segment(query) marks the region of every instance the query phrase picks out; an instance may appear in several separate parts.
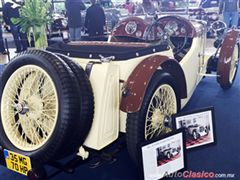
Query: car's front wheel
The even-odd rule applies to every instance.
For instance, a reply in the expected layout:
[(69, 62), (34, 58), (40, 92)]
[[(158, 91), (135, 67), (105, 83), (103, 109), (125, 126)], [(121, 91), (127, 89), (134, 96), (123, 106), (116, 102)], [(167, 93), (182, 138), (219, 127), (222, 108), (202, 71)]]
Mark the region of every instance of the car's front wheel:
[(138, 164), (141, 158), (140, 147), (139, 149), (141, 143), (147, 140), (154, 138), (171, 131), (170, 127), (166, 127), (164, 122), (165, 118), (170, 116), (173, 114), (177, 113), (178, 108), (180, 101), (178, 97), (178, 94), (176, 86), (172, 77), (170, 74), (161, 72), (156, 72), (150, 82), (147, 89), (141, 108), (138, 112), (132, 113), (128, 113), (127, 118), (126, 132), (127, 142), (127, 146), (130, 156), (135, 163)]

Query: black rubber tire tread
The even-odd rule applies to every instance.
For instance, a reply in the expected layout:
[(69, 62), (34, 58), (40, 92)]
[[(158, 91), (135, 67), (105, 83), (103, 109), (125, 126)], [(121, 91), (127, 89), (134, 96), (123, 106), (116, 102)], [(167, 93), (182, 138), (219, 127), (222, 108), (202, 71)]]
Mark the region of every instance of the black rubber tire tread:
[(40, 50), (34, 50), (26, 51), (13, 58), (9, 64), (5, 68), (1, 78), (0, 91), (0, 99), (2, 99), (2, 93), (5, 85), (7, 81), (13, 72), (24, 65), (29, 65), (29, 64), (38, 66), (44, 69), (49, 75), (52, 79), (55, 85), (57, 91), (58, 97), (59, 111), (56, 126), (51, 136), (47, 142), (43, 146), (36, 150), (32, 151), (24, 151), (17, 148), (9, 141), (4, 131), (2, 124), (2, 119), (0, 122), (0, 144), (5, 148), (24, 155), (29, 156), (32, 160), (37, 161), (40, 163), (44, 163), (49, 161), (58, 159), (72, 153), (78, 149), (79, 145), (78, 140), (85, 137), (79, 137), (81, 133), (77, 134), (78, 133), (74, 133), (79, 131), (78, 127), (84, 126), (84, 124), (80, 124), (78, 120), (79, 112), (79, 108), (81, 105), (81, 98), (78, 92), (78, 82), (71, 69), (67, 66), (65, 62), (58, 57), (52, 53), (46, 51)]
[(80, 133), (81, 135), (81, 139), (77, 141), (78, 143), (83, 144), (83, 140), (85, 140), (88, 134), (92, 124), (94, 112), (94, 99), (92, 87), (90, 83), (90, 81), (86, 73), (83, 68), (68, 57), (64, 55), (60, 54), (55, 54), (59, 57), (68, 65), (74, 74), (74, 75), (77, 79), (79, 87), (78, 92), (80, 96), (81, 100), (81, 104), (78, 117), (80, 117), (79, 122), (81, 125), (81, 127), (78, 127), (78, 131), (76, 131), (76, 135)]
[(127, 113), (126, 134), (127, 148), (130, 156), (134, 163), (138, 166), (140, 166), (142, 157), (141, 158), (140, 144), (144, 142), (145, 140), (144, 133), (145, 119), (147, 111), (148, 106), (150, 102), (152, 96), (156, 89), (157, 88), (162, 84), (166, 83), (170, 85), (174, 89), (177, 99), (177, 106), (179, 111), (180, 106), (179, 91), (173, 78), (170, 74), (165, 72), (164, 72), (159, 71), (155, 72), (147, 88), (146, 93), (144, 97), (142, 105), (139, 111), (134, 113)]

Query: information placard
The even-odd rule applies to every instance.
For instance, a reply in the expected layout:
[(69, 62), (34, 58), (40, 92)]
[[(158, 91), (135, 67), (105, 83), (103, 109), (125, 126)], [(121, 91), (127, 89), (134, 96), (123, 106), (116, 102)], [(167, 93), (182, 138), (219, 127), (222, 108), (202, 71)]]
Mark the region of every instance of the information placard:
[(142, 152), (142, 159), (143, 165), (144, 179), (147, 180), (155, 180), (160, 179), (170, 174), (178, 171), (185, 168), (185, 147), (184, 134), (182, 130), (178, 130), (178, 131), (169, 134), (165, 136), (158, 139), (152, 140), (151, 142), (147, 142), (143, 144), (141, 148)]
[(213, 107), (209, 107), (207, 108), (201, 109), (189, 112), (178, 114), (173, 116), (173, 121), (174, 129), (183, 129), (186, 135), (186, 148), (189, 149), (211, 144), (215, 142), (214, 123), (214, 109)]

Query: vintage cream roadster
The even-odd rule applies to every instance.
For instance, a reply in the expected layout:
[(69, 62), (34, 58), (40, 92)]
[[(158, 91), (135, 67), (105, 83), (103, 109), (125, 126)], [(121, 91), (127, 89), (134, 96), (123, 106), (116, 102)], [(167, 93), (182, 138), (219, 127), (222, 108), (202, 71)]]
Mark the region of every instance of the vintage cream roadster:
[[(131, 158), (138, 164), (140, 160), (139, 143), (171, 131), (168, 124), (169, 117), (182, 109), (189, 100), (201, 79), (205, 76), (214, 76), (222, 88), (226, 89), (231, 87), (236, 75), (239, 56), (238, 31), (231, 29), (222, 35), (222, 41), (218, 42), (219, 47), (209, 53), (207, 48), (206, 29), (206, 23), (177, 16), (171, 15), (161, 17), (152, 23), (147, 23), (138, 17), (130, 17), (123, 20), (115, 27), (107, 42), (86, 41), (59, 43), (50, 46), (45, 50), (29, 50), (20, 54), (12, 59), (2, 73), (0, 94), (1, 104), (0, 137), (0, 145), (9, 152), (30, 157), (31, 161), (36, 161), (43, 164), (66, 156), (75, 152), (84, 159), (88, 158), (90, 149), (101, 150), (116, 140), (121, 132), (126, 133), (127, 147)], [(213, 27), (216, 32), (224, 30), (217, 24)]]

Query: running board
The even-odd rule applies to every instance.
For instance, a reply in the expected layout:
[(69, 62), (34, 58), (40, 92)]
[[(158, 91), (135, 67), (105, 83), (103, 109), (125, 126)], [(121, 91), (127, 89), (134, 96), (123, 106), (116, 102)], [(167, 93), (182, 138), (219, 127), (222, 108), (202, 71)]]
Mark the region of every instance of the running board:
[(211, 77), (220, 77), (220, 75), (214, 74), (209, 74), (199, 73), (200, 76)]

